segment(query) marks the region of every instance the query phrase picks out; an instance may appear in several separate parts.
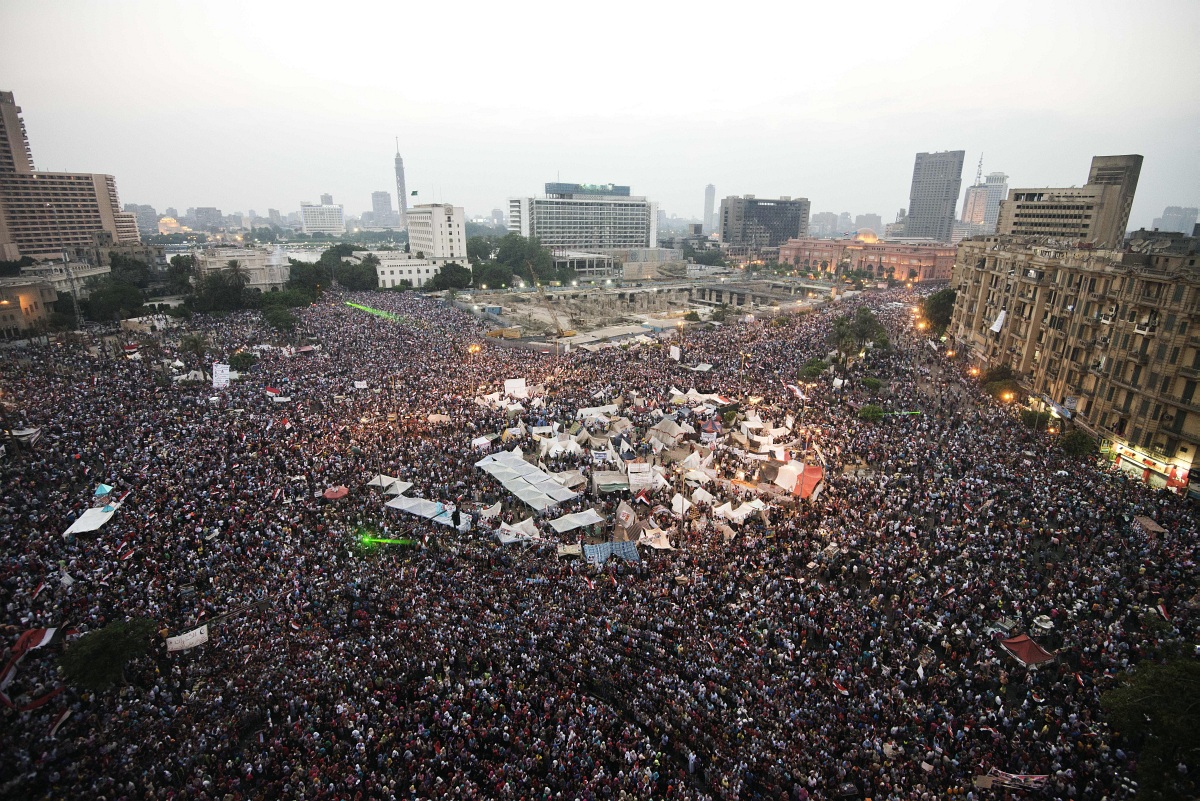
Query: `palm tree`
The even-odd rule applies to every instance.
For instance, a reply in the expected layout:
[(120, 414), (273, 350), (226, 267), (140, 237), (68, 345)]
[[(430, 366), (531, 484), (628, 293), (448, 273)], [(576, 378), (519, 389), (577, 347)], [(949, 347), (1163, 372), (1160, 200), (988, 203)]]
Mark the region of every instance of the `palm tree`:
[(246, 286), (249, 282), (249, 274), (239, 260), (232, 259), (227, 262), (226, 268), (229, 280), (240, 290)]
[(202, 360), (207, 350), (207, 342), (204, 337), (198, 334), (187, 334), (180, 338), (180, 348), (184, 353), (188, 353), (196, 356)]

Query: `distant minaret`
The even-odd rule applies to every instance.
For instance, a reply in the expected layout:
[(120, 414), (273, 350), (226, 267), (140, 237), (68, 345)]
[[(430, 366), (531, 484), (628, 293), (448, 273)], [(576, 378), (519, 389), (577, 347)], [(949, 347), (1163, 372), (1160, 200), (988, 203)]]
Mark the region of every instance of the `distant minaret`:
[(395, 172), (398, 197), (398, 205), (400, 217), (400, 226), (402, 230), (407, 230), (407, 209), (408, 205), (403, 160), (399, 152), (398, 136), (396, 140)]

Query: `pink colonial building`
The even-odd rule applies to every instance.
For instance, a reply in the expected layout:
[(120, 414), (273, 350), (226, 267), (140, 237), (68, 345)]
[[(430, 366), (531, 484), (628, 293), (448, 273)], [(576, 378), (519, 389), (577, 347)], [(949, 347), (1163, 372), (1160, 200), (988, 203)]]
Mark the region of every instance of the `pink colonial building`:
[(874, 231), (865, 228), (858, 232), (854, 239), (820, 239), (812, 238), (792, 239), (780, 246), (779, 262), (815, 272), (825, 272), (840, 275), (858, 270), (878, 278), (892, 277), (899, 280), (927, 281), (946, 281), (950, 279), (955, 259), (956, 247), (944, 244), (880, 241)]

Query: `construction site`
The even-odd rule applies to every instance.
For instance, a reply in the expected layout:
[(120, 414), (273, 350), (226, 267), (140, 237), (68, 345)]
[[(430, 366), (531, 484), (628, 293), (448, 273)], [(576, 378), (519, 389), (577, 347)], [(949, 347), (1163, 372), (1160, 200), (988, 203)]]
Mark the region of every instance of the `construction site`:
[(537, 287), (506, 291), (479, 291), (457, 295), (454, 304), (493, 325), (490, 337), (513, 340), (554, 341), (578, 344), (657, 333), (677, 327), (693, 312), (692, 320), (708, 321), (750, 316), (757, 318), (807, 311), (832, 300), (840, 290), (832, 283), (787, 277), (766, 279), (733, 277), (572, 287)]

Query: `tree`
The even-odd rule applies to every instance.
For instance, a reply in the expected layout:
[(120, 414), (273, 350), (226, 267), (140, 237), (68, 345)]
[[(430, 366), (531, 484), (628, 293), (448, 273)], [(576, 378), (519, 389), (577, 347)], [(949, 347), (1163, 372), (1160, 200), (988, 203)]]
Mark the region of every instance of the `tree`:
[(240, 373), (248, 370), (257, 362), (257, 357), (254, 353), (247, 351), (238, 351), (230, 356), (229, 360), (229, 364), (232, 369)]
[(956, 298), (955, 289), (947, 288), (936, 293), (925, 299), (923, 303), (923, 313), (931, 328), (931, 334), (935, 337), (941, 337), (949, 325)]
[(801, 374), (807, 378), (815, 378), (821, 375), (829, 366), (827, 362), (818, 358), (814, 358), (807, 361), (801, 370)]
[(1193, 658), (1174, 657), (1163, 663), (1142, 662), (1133, 673), (1124, 675), (1118, 686), (1104, 693), (1100, 698), (1116, 740), (1137, 752), (1138, 799), (1161, 799), (1194, 798), (1196, 793), (1195, 772), (1200, 766), (1200, 662)]
[(369, 290), (378, 288), (379, 282), (377, 270), (379, 259), (374, 254), (369, 254), (358, 264), (342, 262), (336, 267), (338, 281), (344, 288), (352, 290)]
[(192, 280), (195, 275), (195, 267), (194, 258), (189, 255), (176, 255), (171, 258), (167, 274), (167, 285), (168, 291), (174, 294), (184, 294), (192, 290)]
[(460, 289), (471, 286), (472, 276), (470, 270), (454, 262), (444, 264), (439, 272), (427, 285), (435, 290)]
[(140, 289), (144, 289), (151, 283), (151, 271), (149, 265), (138, 259), (126, 256), (116, 252), (110, 252), (110, 275), (113, 280), (133, 285)]
[(240, 269), (229, 268), (210, 273), (201, 280), (192, 302), (196, 310), (201, 312), (218, 311), (229, 311), (244, 308), (246, 304), (245, 285), (245, 276)]
[(1074, 429), (1063, 436), (1061, 440), (1062, 449), (1068, 455), (1074, 457), (1085, 457), (1095, 452), (1097, 448), (1096, 441), (1085, 432), (1079, 429)]
[(137, 316), (140, 312), (144, 298), (141, 291), (132, 284), (110, 278), (101, 279), (91, 292), (87, 302), (87, 315), (95, 321), (105, 322)]
[(871, 376), (867, 376), (862, 379), (862, 385), (872, 393), (878, 392), (884, 383), (878, 378)]
[(290, 267), (289, 279), (286, 286), (290, 289), (295, 289), (303, 291), (314, 297), (318, 295), (323, 285), (328, 285), (327, 273), (322, 277), (321, 270), (316, 264), (289, 259)]
[(136, 618), (129, 621), (116, 621), (84, 635), (65, 649), (60, 662), (68, 682), (91, 691), (103, 691), (119, 681), (124, 682), (124, 669), (128, 662), (144, 655), (150, 650), (158, 625), (149, 618)]
[(861, 419), (868, 422), (878, 422), (884, 415), (884, 411), (880, 406), (872, 404), (866, 404), (859, 409), (858, 416)]
[(694, 310), (690, 310), (685, 316), (684, 319), (689, 322), (700, 322), (701, 319), (698, 312)]
[(181, 351), (191, 354), (202, 360), (207, 350), (208, 344), (206, 340), (202, 335), (191, 333), (181, 337), (179, 345)]
[(553, 258), (549, 251), (543, 247), (536, 238), (526, 238), (514, 233), (509, 233), (501, 239), (496, 254), (496, 262), (509, 268), (511, 272), (522, 277), (541, 282), (556, 280)]
[(493, 250), (493, 243), (491, 239), (481, 236), (474, 236), (467, 239), (466, 248), (468, 259), (471, 265), (475, 266), (480, 264), (490, 258)]
[(509, 267), (495, 262), (490, 262), (480, 265), (472, 270), (474, 286), (481, 288), (485, 286), (492, 288), (499, 288), (513, 283), (513, 272)]

